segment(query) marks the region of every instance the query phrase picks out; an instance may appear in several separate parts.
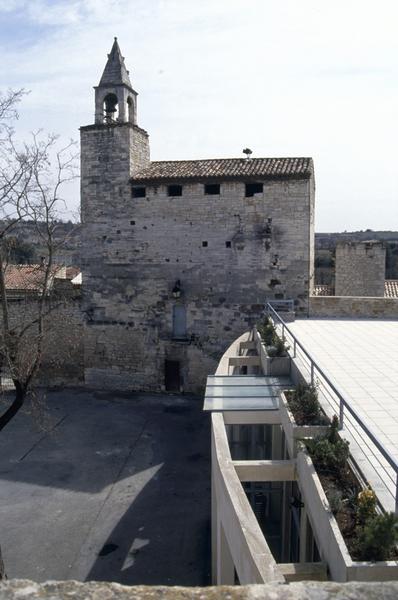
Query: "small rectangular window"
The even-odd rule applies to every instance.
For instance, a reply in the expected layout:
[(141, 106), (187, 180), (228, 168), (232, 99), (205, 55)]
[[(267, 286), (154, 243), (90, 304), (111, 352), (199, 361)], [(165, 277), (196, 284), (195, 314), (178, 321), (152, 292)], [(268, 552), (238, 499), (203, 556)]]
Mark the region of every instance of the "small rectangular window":
[(185, 306), (180, 304), (173, 305), (173, 338), (185, 338), (187, 334), (187, 325), (186, 310)]
[(168, 196), (176, 197), (177, 196), (182, 196), (182, 186), (180, 185), (169, 185), (168, 188)]
[(220, 185), (218, 184), (205, 184), (204, 187), (204, 193), (207, 195), (219, 195), (220, 193)]
[(146, 188), (142, 186), (138, 187), (132, 187), (132, 197), (137, 198), (141, 198), (146, 196)]
[(253, 197), (254, 195), (255, 194), (264, 192), (263, 191), (263, 183), (246, 183), (245, 186), (245, 197)]
[(207, 247), (208, 246), (208, 242), (206, 241), (202, 241), (202, 247)]
[(226, 248), (231, 248), (231, 241), (226, 241), (225, 244)]

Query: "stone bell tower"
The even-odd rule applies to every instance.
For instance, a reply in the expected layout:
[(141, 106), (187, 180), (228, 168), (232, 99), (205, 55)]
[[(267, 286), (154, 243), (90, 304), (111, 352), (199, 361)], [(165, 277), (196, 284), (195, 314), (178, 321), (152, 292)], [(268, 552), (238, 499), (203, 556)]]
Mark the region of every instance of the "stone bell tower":
[(95, 124), (101, 124), (124, 123), (128, 122), (137, 125), (137, 93), (132, 87), (129, 76), (129, 71), (127, 71), (116, 37), (115, 36), (113, 45), (100, 81), (99, 85), (95, 87)]
[(133, 88), (116, 37), (99, 83), (95, 88), (95, 123), (80, 128), (81, 140), (81, 213), (82, 225), (81, 260), (83, 280), (83, 310), (87, 316), (85, 332), (85, 357), (86, 379), (89, 383), (97, 377), (96, 365), (102, 352), (102, 335), (109, 337), (109, 322), (114, 321), (109, 315), (108, 296), (104, 293), (105, 281), (111, 286), (118, 278), (114, 265), (123, 262), (124, 250), (115, 246), (125, 244), (128, 249), (130, 242), (120, 233), (126, 222), (126, 214), (131, 203), (131, 177), (150, 163), (148, 133), (137, 125), (137, 93)]

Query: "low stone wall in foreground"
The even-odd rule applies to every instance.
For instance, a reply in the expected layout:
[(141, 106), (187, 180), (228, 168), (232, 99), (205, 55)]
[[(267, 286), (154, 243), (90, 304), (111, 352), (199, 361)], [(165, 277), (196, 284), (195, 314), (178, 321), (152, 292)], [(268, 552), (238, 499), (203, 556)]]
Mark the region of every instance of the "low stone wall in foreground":
[(374, 583), (347, 583), (315, 582), (293, 583), (289, 585), (276, 584), (243, 586), (227, 586), (200, 588), (148, 586), (140, 586), (128, 587), (113, 583), (94, 582), (82, 583), (73, 581), (57, 582), (48, 582), (40, 584), (25, 580), (11, 580), (0, 584), (0, 600), (30, 600), (37, 597), (43, 600), (157, 600), (165, 599), (172, 600), (353, 600), (394, 600), (398, 597), (398, 582)]

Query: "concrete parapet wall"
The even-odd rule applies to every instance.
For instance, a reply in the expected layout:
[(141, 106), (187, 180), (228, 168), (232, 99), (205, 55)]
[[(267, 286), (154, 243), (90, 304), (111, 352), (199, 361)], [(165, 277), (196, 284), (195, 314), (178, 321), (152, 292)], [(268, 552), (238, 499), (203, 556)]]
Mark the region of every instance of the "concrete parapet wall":
[(313, 318), (336, 318), (340, 317), (363, 318), (373, 318), (398, 319), (398, 298), (367, 297), (351, 296), (311, 296), (309, 300), (309, 316)]
[(398, 596), (398, 582), (370, 583), (347, 583), (313, 582), (293, 583), (289, 585), (271, 584), (242, 586), (202, 587), (190, 588), (186, 587), (136, 586), (128, 587), (116, 583), (98, 582), (92, 582), (84, 583), (73, 581), (37, 583), (26, 580), (11, 580), (0, 584), (0, 600), (14, 600), (39, 598), (43, 600), (101, 600), (105, 598), (109, 600), (153, 600), (154, 598), (168, 600), (306, 600), (333, 600), (347, 598), (351, 600), (395, 600)]

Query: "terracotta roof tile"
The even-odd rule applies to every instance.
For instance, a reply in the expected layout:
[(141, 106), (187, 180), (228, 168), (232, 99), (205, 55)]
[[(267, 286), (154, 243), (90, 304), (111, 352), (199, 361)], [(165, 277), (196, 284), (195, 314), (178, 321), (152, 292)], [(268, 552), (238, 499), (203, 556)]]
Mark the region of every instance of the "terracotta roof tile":
[(385, 283), (385, 291), (384, 293), (385, 297), (392, 298), (398, 298), (398, 280), (386, 280)]
[[(45, 274), (43, 266), (39, 264), (31, 265), (15, 265), (11, 264), (7, 266), (5, 273), (5, 284), (7, 290), (32, 291), (39, 291), (43, 289), (44, 279)], [(61, 267), (55, 265), (52, 269), (53, 276), (55, 276), (57, 272)]]
[(334, 291), (332, 286), (326, 285), (315, 285), (313, 291), (313, 295), (316, 296), (332, 296), (334, 295)]
[(135, 183), (170, 181), (205, 180), (252, 179), (309, 178), (313, 172), (312, 158), (232, 158), (227, 159), (184, 160), (180, 161), (153, 161), (146, 167), (135, 174), (131, 181)]

